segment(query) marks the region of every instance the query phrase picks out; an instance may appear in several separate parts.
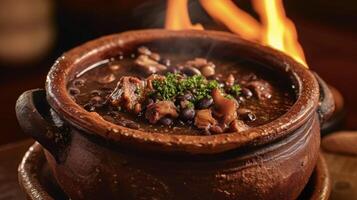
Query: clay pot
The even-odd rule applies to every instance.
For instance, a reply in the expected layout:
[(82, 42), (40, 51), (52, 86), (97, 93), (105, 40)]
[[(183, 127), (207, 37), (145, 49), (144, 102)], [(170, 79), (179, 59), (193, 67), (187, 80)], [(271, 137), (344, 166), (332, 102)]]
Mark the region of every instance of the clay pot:
[[(46, 150), (45, 154), (52, 171), (60, 186), (71, 199), (214, 199), (295, 199), (303, 189), (311, 174), (318, 158), (320, 139), (320, 124), (331, 115), (334, 108), (333, 98), (326, 84), (318, 77), (287, 56), (274, 50), (244, 40), (232, 34), (212, 31), (184, 31), (147, 30), (127, 32), (101, 38), (82, 45), (66, 53), (55, 62), (47, 77), (46, 90), (30, 90), (21, 95), (16, 106), (18, 120), (23, 129), (41, 144)], [(209, 51), (213, 57), (240, 56), (263, 64), (281, 76), (287, 77), (296, 87), (297, 101), (287, 113), (270, 123), (243, 132), (208, 136), (192, 136), (151, 133), (131, 129), (113, 124), (92, 113), (87, 112), (73, 101), (66, 90), (67, 82), (88, 66), (101, 60), (116, 56), (119, 52), (128, 53), (140, 45), (154, 46), (164, 51), (171, 51), (177, 53), (186, 53), (196, 57)]]

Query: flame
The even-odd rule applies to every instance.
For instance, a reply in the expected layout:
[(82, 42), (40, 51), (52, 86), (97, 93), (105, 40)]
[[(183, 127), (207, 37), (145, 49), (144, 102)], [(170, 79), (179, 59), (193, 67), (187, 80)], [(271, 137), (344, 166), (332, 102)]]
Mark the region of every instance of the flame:
[(198, 24), (192, 25), (189, 15), (188, 10), (187, 3), (188, 5), (188, 0), (168, 0), (167, 3), (166, 19), (165, 23), (165, 27), (166, 29), (175, 30), (192, 29), (203, 30), (203, 29), (202, 25)]
[(240, 36), (249, 40), (258, 40), (261, 36), (261, 29), (259, 23), (255, 19), (245, 12), (237, 7), (231, 0), (200, 0), (201, 4), (208, 14), (215, 19), (225, 25), (233, 32), (240, 35)]
[[(247, 13), (239, 8), (232, 0), (199, 0), (202, 6), (210, 16), (227, 27), (230, 31), (239, 35), (243, 38), (249, 40), (259, 42), (264, 45), (272, 47), (285, 53), (307, 67), (303, 50), (298, 41), (297, 32), (294, 23), (286, 16), (282, 0), (253, 0), (253, 6), (255, 11), (259, 14), (262, 23), (260, 23)], [(165, 28), (173, 30), (192, 29), (204, 29), (200, 24), (192, 25), (189, 17), (187, 5), (188, 0), (168, 0), (167, 4), (167, 8)]]
[(286, 16), (282, 0), (253, 0), (253, 6), (256, 11), (260, 16), (262, 23), (263, 30), (264, 34), (262, 34), (261, 42), (266, 45), (267, 45), (284, 52), (292, 57), (297, 61), (307, 66), (302, 48), (297, 39), (297, 32), (294, 23)]

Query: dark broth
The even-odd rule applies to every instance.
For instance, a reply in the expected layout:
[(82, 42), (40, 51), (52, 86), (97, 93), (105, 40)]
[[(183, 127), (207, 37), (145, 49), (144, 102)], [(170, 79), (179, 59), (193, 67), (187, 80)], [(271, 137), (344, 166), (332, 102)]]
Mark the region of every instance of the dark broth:
[[(114, 89), (121, 76), (133, 76), (143, 78), (148, 76), (139, 71), (133, 66), (134, 56), (128, 56), (122, 59), (122, 57), (105, 61), (93, 68), (86, 70), (81, 73), (74, 79), (68, 83), (69, 92), (77, 103), (86, 109), (91, 112), (96, 112), (106, 120), (119, 125), (124, 125), (128, 127), (147, 131), (148, 132), (158, 132), (172, 134), (199, 135), (201, 131), (192, 126), (183, 123), (179, 121), (175, 121), (173, 125), (169, 126), (148, 123), (143, 115), (138, 116), (125, 111), (116, 110), (111, 107), (101, 105), (97, 106), (88, 106), (88, 102), (94, 101), (105, 102), (106, 98)], [(254, 127), (271, 122), (279, 117), (288, 111), (295, 101), (296, 97), (291, 84), (286, 78), (283, 78), (266, 67), (256, 63), (246, 60), (225, 58), (224, 62), (221, 60), (210, 59), (216, 66), (216, 74), (222, 74), (222, 81), (231, 73), (239, 81), (243, 81), (250, 76), (256, 76), (263, 80), (267, 81), (272, 87), (272, 98), (263, 101), (254, 96), (239, 102), (239, 108), (246, 108), (252, 111), (257, 119), (245, 123), (251, 127)], [(194, 58), (164, 54), (160, 56), (171, 60), (171, 66)], [(123, 121), (130, 122), (124, 124)]]

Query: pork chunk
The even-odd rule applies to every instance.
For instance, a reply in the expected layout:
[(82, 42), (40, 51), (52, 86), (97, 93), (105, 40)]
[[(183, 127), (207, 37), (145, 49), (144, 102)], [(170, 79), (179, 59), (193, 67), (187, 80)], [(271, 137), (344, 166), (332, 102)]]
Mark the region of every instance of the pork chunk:
[(161, 119), (164, 117), (178, 118), (178, 114), (175, 106), (173, 102), (171, 101), (159, 101), (148, 106), (145, 113), (145, 117), (151, 124), (155, 124)]
[(129, 76), (123, 76), (118, 82), (116, 87), (113, 92), (109, 95), (109, 101), (112, 106), (120, 106), (129, 111), (132, 111), (139, 102), (141, 98), (139, 92), (143, 87), (143, 82), (139, 79), (135, 77)]
[(213, 109), (213, 113), (216, 118), (220, 119), (220, 123), (225, 126), (229, 125), (233, 120), (237, 119), (237, 112), (238, 104), (236, 100), (225, 97), (219, 89), (213, 89), (212, 92), (212, 96), (214, 103)]

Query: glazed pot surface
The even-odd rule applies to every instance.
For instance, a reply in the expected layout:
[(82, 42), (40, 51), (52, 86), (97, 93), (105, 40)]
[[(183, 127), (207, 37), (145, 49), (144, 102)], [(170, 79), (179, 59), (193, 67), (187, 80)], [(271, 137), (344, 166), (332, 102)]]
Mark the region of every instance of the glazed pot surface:
[[(302, 125), (312, 113), (316, 111), (319, 98), (319, 90), (317, 82), (313, 74), (301, 65), (285, 55), (267, 47), (263, 47), (257, 44), (243, 40), (236, 36), (228, 33), (209, 31), (178, 31), (156, 30), (148, 30), (144, 31), (133, 31), (105, 37), (89, 42), (66, 53), (58, 59), (49, 72), (46, 83), (47, 100), (51, 106), (57, 113), (61, 113), (61, 118), (90, 134), (96, 135), (127, 146), (145, 150), (180, 152), (206, 154), (223, 152), (228, 150), (247, 147), (259, 144), (266, 144), (285, 136), (294, 129)], [(203, 52), (196, 49), (210, 49), (213, 55), (218, 54), (222, 56), (240, 56), (259, 63), (264, 63), (264, 65), (289, 78), (296, 87), (298, 97), (296, 102), (287, 113), (270, 123), (238, 133), (222, 134), (200, 137), (184, 135), (179, 136), (141, 131), (128, 128), (111, 123), (98, 116), (88, 112), (74, 102), (67, 92), (67, 84), (75, 75), (89, 66), (99, 61), (113, 57), (121, 53), (129, 52), (141, 45), (153, 46), (179, 53), (184, 52), (194, 57)], [(171, 48), (166, 48), (169, 43)]]

